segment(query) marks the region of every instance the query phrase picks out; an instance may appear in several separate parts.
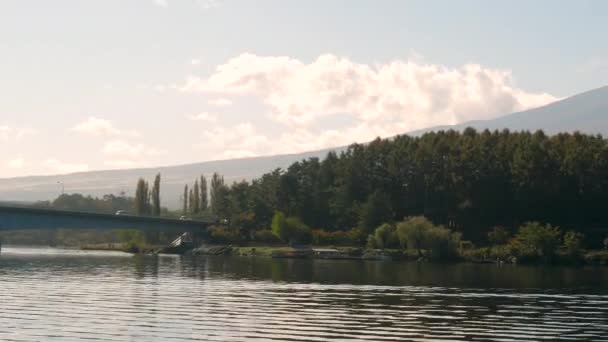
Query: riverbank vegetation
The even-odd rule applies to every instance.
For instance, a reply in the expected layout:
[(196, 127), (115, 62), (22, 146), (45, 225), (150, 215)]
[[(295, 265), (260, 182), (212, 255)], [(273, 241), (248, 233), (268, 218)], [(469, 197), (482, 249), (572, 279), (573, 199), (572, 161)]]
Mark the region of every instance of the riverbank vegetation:
[[(324, 160), (313, 158), (294, 163), (286, 170), (275, 170), (249, 182), (244, 181), (226, 185), (220, 175), (214, 174), (210, 192), (210, 207), (199, 211), (228, 222), (216, 236), (238, 236), (239, 242), (255, 242), (257, 232), (268, 232), (278, 211), (298, 227), (309, 227), (310, 236), (289, 236), (289, 230), (273, 229), (274, 235), (283, 242), (346, 245), (378, 247), (403, 245), (410, 234), (409, 246), (420, 251), (427, 249), (416, 245), (434, 243), (443, 246), (434, 252), (438, 255), (455, 255), (453, 246), (459, 243), (473, 251), (473, 246), (482, 246), (478, 253), (505, 254), (524, 260), (538, 258), (550, 260), (565, 254), (575, 255), (582, 249), (602, 249), (608, 233), (608, 145), (602, 137), (576, 133), (547, 136), (543, 132), (477, 131), (468, 128), (464, 132), (446, 131), (428, 133), (419, 137), (399, 136), (389, 139), (378, 139), (366, 145), (355, 144), (339, 153), (329, 153)], [(428, 234), (425, 238), (414, 239), (422, 230)], [(188, 215), (198, 215), (189, 210)]]
[[(146, 180), (139, 180), (135, 199), (126, 199), (137, 214), (182, 216), (189, 219), (205, 219), (217, 222), (208, 232), (206, 239), (211, 242), (226, 244), (306, 244), (366, 247), (376, 249), (406, 250), (422, 258), (467, 258), (473, 260), (541, 260), (548, 261), (585, 259), (588, 250), (602, 250), (608, 243), (608, 144), (601, 136), (565, 133), (547, 137), (543, 132), (477, 131), (469, 128), (462, 132), (450, 131), (431, 132), (418, 137), (403, 135), (388, 139), (377, 139), (367, 144), (354, 144), (338, 153), (330, 152), (325, 159), (311, 158), (293, 164), (285, 170), (277, 169), (251, 181), (241, 181), (228, 185), (218, 173), (211, 175), (209, 189), (205, 175), (184, 186), (181, 210), (169, 211), (160, 207), (160, 174), (156, 178), (150, 191)], [(602, 252), (595, 252), (593, 260), (602, 259)]]

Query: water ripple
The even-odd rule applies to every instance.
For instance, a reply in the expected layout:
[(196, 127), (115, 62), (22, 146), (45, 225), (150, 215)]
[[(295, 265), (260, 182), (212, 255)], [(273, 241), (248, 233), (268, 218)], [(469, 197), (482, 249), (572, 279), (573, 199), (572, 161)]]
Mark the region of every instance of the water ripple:
[(300, 341), (405, 341), (536, 341), (541, 340), (608, 341), (608, 295), (601, 293), (583, 293), (561, 290), (478, 289), (474, 288), (427, 286), (390, 286), (277, 281), (271, 277), (256, 279), (237, 272), (222, 272), (217, 268), (230, 267), (230, 261), (163, 258), (136, 258), (120, 256), (89, 256), (77, 259), (28, 256), (23, 253), (0, 257), (0, 341), (7, 341)]

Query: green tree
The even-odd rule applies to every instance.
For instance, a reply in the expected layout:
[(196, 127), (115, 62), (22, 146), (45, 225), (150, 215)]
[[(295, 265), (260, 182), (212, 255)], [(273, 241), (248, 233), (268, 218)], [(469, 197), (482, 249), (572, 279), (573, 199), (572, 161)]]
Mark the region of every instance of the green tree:
[(548, 258), (552, 257), (556, 253), (561, 241), (561, 231), (558, 227), (554, 227), (549, 224), (544, 225), (538, 222), (528, 222), (519, 228), (516, 238), (519, 242), (521, 246), (522, 252), (526, 255)]
[(188, 210), (190, 214), (195, 214), (195, 210), (194, 208), (196, 201), (194, 198), (194, 192), (192, 188), (189, 189), (188, 200), (189, 198)]
[(212, 213), (217, 217), (221, 219), (227, 219), (230, 215), (230, 209), (229, 190), (227, 186), (225, 185), (223, 176), (221, 176), (217, 173), (214, 173), (212, 177), (211, 184), (211, 191), (210, 196)]
[(396, 231), (395, 226), (385, 223), (376, 229), (372, 235), (368, 239), (368, 246), (381, 249), (399, 247), (399, 238)]
[(585, 238), (584, 234), (574, 231), (570, 230), (564, 234), (563, 245), (566, 252), (571, 255), (578, 255), (583, 248), (583, 243)]
[(294, 243), (305, 244), (311, 243), (312, 239), (312, 235), (311, 230), (300, 218), (296, 217), (288, 217), (285, 221), (287, 228), (287, 239), (290, 243)]
[(188, 185), (186, 185), (184, 186), (183, 199), (182, 197), (183, 202), (183, 206), (182, 211), (183, 215), (187, 215), (189, 210), (189, 194)]
[(194, 181), (193, 189), (192, 187), (193, 190), (191, 198), (192, 204), (192, 213), (197, 215), (200, 211), (200, 190), (199, 186), (198, 179)]
[(152, 203), (152, 215), (156, 216), (160, 216), (161, 212), (160, 188), (161, 184), (161, 175), (160, 173), (156, 175), (153, 185), (151, 193)]
[(137, 215), (146, 215), (150, 214), (151, 207), (150, 206), (150, 198), (149, 185), (145, 180), (140, 178), (137, 183), (135, 199), (135, 210)]
[(503, 227), (502, 226), (498, 226), (493, 228), (493, 230), (488, 233), (488, 240), (491, 244), (496, 245), (501, 245), (507, 243), (510, 237), (509, 231)]
[(289, 234), (285, 214), (279, 211), (276, 211), (273, 217), (272, 222), (271, 229), (273, 234), (282, 241), (285, 242), (288, 240)]
[(206, 212), (208, 208), (208, 198), (207, 181), (205, 176), (201, 174), (200, 179), (200, 208), (201, 212)]
[(379, 191), (376, 191), (371, 194), (363, 205), (360, 210), (358, 227), (359, 227), (365, 235), (370, 234), (377, 227), (381, 224), (386, 223), (391, 221), (393, 216), (392, 207), (389, 197), (383, 192)]
[(425, 246), (427, 233), (432, 229), (433, 223), (424, 217), (420, 216), (408, 218), (404, 221), (397, 224), (397, 233), (401, 246), (406, 247), (410, 250), (415, 250), (419, 256), (422, 256), (422, 250)]

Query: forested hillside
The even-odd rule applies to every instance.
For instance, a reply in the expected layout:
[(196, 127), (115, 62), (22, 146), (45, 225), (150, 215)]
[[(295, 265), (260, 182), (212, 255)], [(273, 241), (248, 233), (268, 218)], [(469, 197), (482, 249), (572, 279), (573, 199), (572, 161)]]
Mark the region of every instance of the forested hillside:
[(482, 240), (496, 225), (511, 228), (528, 221), (539, 221), (583, 232), (591, 237), (608, 225), (608, 143), (600, 136), (566, 133), (548, 137), (542, 132), (478, 131), (467, 129), (461, 133), (454, 131), (439, 131), (416, 137), (404, 135), (389, 139), (378, 139), (367, 145), (354, 144), (340, 154), (330, 153), (326, 159), (310, 158), (293, 164), (286, 170), (276, 170), (252, 181), (211, 186), (211, 208), (216, 216), (229, 218), (233, 226), (240, 228), (244, 236), (252, 236), (246, 231), (269, 228), (275, 211), (280, 211), (291, 217), (298, 217), (308, 226), (329, 231), (355, 231), (363, 239), (382, 223), (400, 220), (405, 217), (423, 215), (435, 222), (464, 233), (465, 239)]

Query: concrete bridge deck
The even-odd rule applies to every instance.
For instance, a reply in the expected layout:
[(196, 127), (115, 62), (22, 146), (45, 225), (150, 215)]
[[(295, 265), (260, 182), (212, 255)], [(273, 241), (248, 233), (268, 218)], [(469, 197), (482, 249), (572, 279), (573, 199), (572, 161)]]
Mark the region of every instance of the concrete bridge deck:
[(63, 228), (76, 229), (93, 229), (104, 230), (127, 229), (173, 231), (181, 233), (185, 231), (193, 232), (203, 230), (215, 222), (196, 220), (185, 220), (157, 217), (126, 215), (120, 215), (86, 212), (11, 206), (0, 206), (0, 230), (49, 229)]

